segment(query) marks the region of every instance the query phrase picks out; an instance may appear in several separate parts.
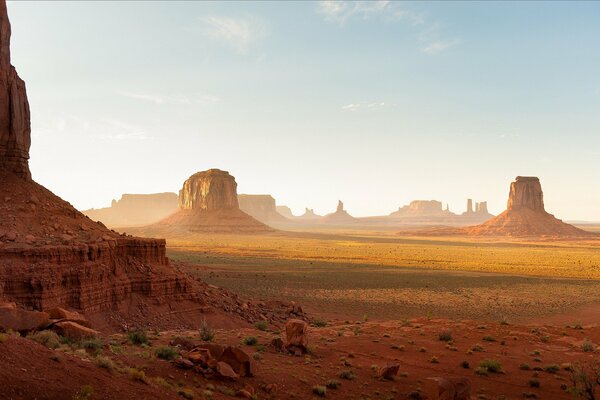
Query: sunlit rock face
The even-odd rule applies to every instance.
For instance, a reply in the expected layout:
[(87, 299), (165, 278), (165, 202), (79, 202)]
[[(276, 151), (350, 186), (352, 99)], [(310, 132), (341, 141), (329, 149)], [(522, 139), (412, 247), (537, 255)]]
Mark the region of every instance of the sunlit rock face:
[(30, 113), (26, 92), (25, 83), (18, 75), (10, 60), (10, 46), (11, 28), (5, 2), (0, 2), (0, 171), (10, 172), (22, 178), (30, 180), (31, 176), (28, 163), (31, 142)]
[(237, 184), (234, 177), (227, 172), (217, 169), (211, 169), (206, 171), (198, 172), (185, 181), (183, 187), (180, 191), (179, 200), (179, 205), (181, 209), (188, 210), (195, 210), (212, 211), (234, 209), (239, 209), (237, 193)]
[(511, 183), (508, 203), (506, 208), (509, 210), (517, 210), (527, 208), (536, 211), (544, 212), (543, 194), (540, 182), (537, 177), (524, 177), (518, 176), (515, 181)]

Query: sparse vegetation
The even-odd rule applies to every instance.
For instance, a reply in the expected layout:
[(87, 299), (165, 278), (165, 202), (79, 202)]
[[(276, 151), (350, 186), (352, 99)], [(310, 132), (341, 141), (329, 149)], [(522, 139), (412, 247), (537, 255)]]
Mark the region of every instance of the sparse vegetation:
[(173, 359), (180, 354), (178, 352), (175, 348), (168, 346), (161, 346), (156, 349), (155, 352), (156, 355), (159, 359), (168, 360), (168, 361)]
[(206, 342), (210, 342), (214, 339), (215, 335), (215, 332), (205, 319), (204, 319), (201, 324), (199, 332), (200, 338), (201, 340)]
[(544, 371), (548, 372), (549, 373), (556, 373), (560, 371), (560, 366), (556, 364), (549, 364), (544, 367)]
[(344, 370), (339, 373), (339, 377), (342, 379), (349, 380), (354, 380), (355, 378), (355, 376), (353, 372), (349, 370)]
[(94, 392), (93, 387), (87, 385), (85, 386), (84, 386), (77, 392), (72, 396), (72, 400), (86, 400), (91, 399)]
[(439, 332), (438, 339), (441, 341), (449, 342), (452, 341), (452, 333), (449, 331), (444, 331), (440, 333)]
[(244, 337), (242, 341), (243, 344), (249, 346), (253, 346), (257, 344), (258, 342), (258, 341), (257, 337), (253, 336), (246, 336), (248, 337)]
[(539, 388), (540, 386), (540, 381), (538, 379), (534, 378), (533, 378), (528, 381), (528, 385), (533, 388)]
[(83, 348), (88, 350), (97, 352), (101, 350), (104, 345), (103, 341), (99, 338), (92, 338), (94, 339), (89, 339), (82, 342), (81, 345)]
[(460, 366), (464, 369), (468, 369), (470, 368), (470, 364), (469, 362), (465, 360), (460, 363)]
[(329, 389), (337, 389), (341, 386), (341, 382), (337, 380), (333, 379), (328, 381), (327, 380), (326, 387)]
[(500, 362), (494, 359), (485, 359), (487, 360), (482, 360), (479, 364), (479, 368), (485, 369), (487, 372), (494, 373), (500, 373), (502, 369), (501, 366)]
[[(179, 388), (177, 392), (178, 394), (179, 395), (188, 400), (193, 400), (195, 396), (195, 394), (193, 390), (189, 388)], [(212, 396), (212, 391), (211, 393), (211, 398)]]
[(115, 368), (115, 365), (111, 358), (103, 356), (100, 356), (96, 358), (96, 362), (99, 367), (105, 369), (110, 372), (113, 372)]
[(317, 327), (325, 327), (327, 326), (327, 322), (322, 320), (314, 320), (313, 323), (314, 326)]
[(48, 330), (36, 332), (28, 335), (27, 338), (39, 343), (51, 349), (55, 349), (60, 347), (60, 338), (55, 332)]
[(265, 321), (259, 321), (255, 323), (256, 330), (257, 329), (261, 331), (267, 331), (268, 329), (268, 323)]
[(323, 397), (325, 396), (327, 392), (327, 388), (324, 386), (319, 385), (315, 385), (312, 389), (313, 394), (317, 395), (318, 396)]
[(589, 340), (585, 340), (581, 346), (582, 351), (585, 352), (592, 352), (595, 350), (595, 346), (594, 343)]
[(135, 345), (141, 346), (142, 345), (147, 345), (149, 342), (149, 338), (148, 340), (147, 333), (143, 330), (136, 330), (128, 333), (128, 338), (131, 343)]

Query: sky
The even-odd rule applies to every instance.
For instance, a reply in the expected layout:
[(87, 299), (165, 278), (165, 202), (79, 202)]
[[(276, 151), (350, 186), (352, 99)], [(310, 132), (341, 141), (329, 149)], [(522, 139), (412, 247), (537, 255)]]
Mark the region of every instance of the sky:
[(56, 2), (14, 1), (7, 4), (12, 25), (12, 63), (26, 83), (32, 114), (31, 168), (34, 179), (80, 209), (105, 207), (124, 193), (178, 192), (184, 180), (197, 171), (218, 167), (235, 175), (239, 193), (269, 194), (299, 215), (307, 206), (319, 213), (333, 212), (339, 198), (354, 216), (386, 215), (415, 199), (435, 199), (449, 204), (451, 211), (464, 212), (467, 198), (488, 202), (491, 213), (504, 211), (510, 183), (518, 175), (540, 176), (547, 210), (563, 220), (600, 220), (600, 2), (178, 2), (142, 1)]

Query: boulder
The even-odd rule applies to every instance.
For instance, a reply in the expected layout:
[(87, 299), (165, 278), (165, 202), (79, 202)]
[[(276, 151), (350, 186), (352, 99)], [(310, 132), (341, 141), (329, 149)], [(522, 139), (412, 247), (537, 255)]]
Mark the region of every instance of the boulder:
[(53, 330), (58, 333), (58, 334), (73, 340), (80, 340), (98, 337), (101, 334), (97, 331), (86, 327), (79, 324), (75, 322), (69, 321), (65, 321), (63, 322), (59, 322), (53, 325)]
[(47, 326), (49, 322), (49, 315), (45, 312), (25, 310), (17, 307), (15, 303), (0, 303), (0, 330), (11, 330), (21, 332), (26, 332), (43, 328)]
[(50, 319), (65, 321), (71, 321), (76, 323), (85, 327), (91, 328), (91, 324), (86, 319), (86, 318), (79, 313), (74, 311), (70, 311), (60, 307), (56, 307), (46, 311), (48, 312)]
[(425, 384), (424, 386), (425, 392), (430, 400), (470, 400), (471, 386), (470, 381), (466, 378), (449, 378), (433, 377), (425, 379)]
[(378, 372), (378, 376), (382, 379), (389, 380), (393, 380), (397, 375), (399, 371), (400, 366), (397, 362), (392, 364), (388, 364), (379, 368)]
[(254, 363), (252, 359), (246, 352), (241, 349), (237, 347), (228, 347), (224, 349), (223, 353), (219, 359), (219, 361), (224, 362), (230, 365), (233, 370), (240, 376), (244, 377), (245, 376), (251, 377), (254, 376)]
[(293, 353), (299, 352), (305, 354), (308, 350), (308, 324), (304, 321), (296, 319), (291, 319), (286, 322), (285, 326), (286, 336), (286, 341), (285, 348)]
[(177, 347), (183, 350), (188, 351), (192, 350), (195, 346), (196, 347), (194, 343), (188, 339), (180, 337), (175, 337), (177, 338), (172, 339), (169, 343), (170, 346)]
[(225, 362), (219, 361), (216, 366), (216, 371), (218, 376), (222, 378), (233, 380), (238, 380), (239, 376), (232, 368), (229, 364)]

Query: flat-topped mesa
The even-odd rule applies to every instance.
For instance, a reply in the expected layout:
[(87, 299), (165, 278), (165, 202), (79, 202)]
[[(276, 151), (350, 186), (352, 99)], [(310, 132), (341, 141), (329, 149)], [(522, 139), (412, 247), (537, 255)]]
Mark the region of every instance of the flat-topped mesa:
[(6, 3), (0, 0), (0, 172), (10, 172), (24, 179), (30, 180), (31, 176), (28, 163), (31, 141), (30, 112), (26, 92), (25, 83), (18, 75), (10, 60), (10, 46), (11, 28), (7, 13)]
[(524, 177), (518, 176), (515, 181), (511, 183), (509, 197), (507, 206), (507, 210), (517, 210), (525, 208), (530, 209), (534, 211), (545, 212), (543, 200), (543, 194), (539, 178), (535, 177)]
[(234, 177), (227, 172), (217, 169), (211, 169), (206, 171), (198, 172), (185, 181), (179, 195), (179, 205), (181, 209), (211, 211), (233, 209), (239, 209), (237, 193), (237, 184)]

